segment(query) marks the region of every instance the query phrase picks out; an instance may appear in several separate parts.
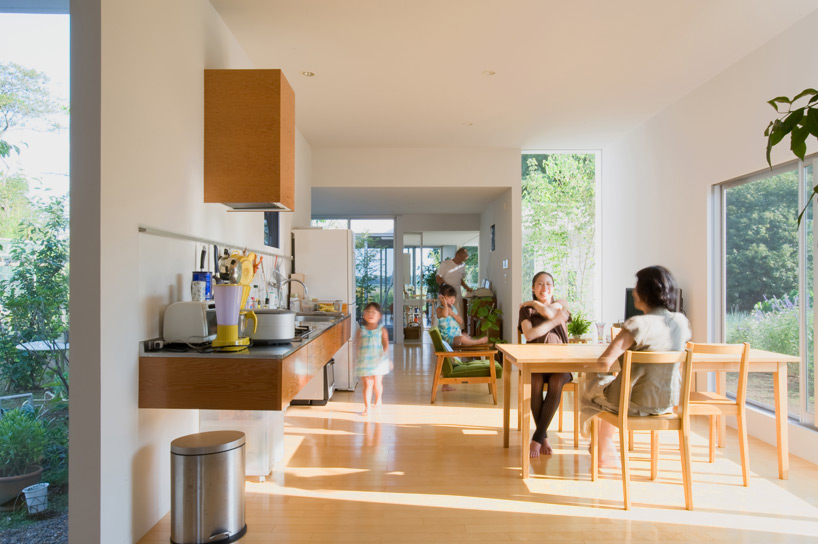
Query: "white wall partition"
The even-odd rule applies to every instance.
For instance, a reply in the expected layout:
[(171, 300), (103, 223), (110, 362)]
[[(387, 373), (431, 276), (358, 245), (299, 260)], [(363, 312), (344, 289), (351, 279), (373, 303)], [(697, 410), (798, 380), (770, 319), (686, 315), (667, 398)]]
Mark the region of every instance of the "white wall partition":
[[(170, 231), (257, 247), (263, 246), (263, 226), (261, 213), (228, 213), (223, 205), (203, 204), (203, 70), (207, 68), (251, 68), (250, 62), (209, 2), (190, 0), (169, 3), (156, 0), (136, 2), (80, 0), (72, 2), (72, 120), (80, 130), (72, 131), (72, 245), (76, 252), (72, 253), (72, 381), (77, 393), (71, 398), (71, 543), (89, 542), (128, 543), (136, 541), (169, 510), (169, 446), (172, 439), (198, 430), (196, 411), (137, 409), (138, 341), (159, 334), (161, 308), (186, 296), (193, 255), (193, 244), (139, 235), (136, 227), (142, 224)], [(296, 213), (281, 215), (282, 239), (288, 241), (291, 224), (308, 225), (310, 150), (305, 140), (297, 133)]]

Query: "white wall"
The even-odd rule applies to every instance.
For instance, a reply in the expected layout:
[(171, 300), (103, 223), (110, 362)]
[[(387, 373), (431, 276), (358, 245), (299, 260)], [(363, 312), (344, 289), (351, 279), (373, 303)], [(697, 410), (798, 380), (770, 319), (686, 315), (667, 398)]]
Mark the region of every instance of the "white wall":
[[(818, 74), (815, 53), (818, 49), (818, 13), (814, 13), (612, 145), (603, 150), (603, 288), (605, 321), (622, 319), (624, 301), (623, 290), (634, 283), (634, 273), (645, 265), (662, 264), (671, 270), (684, 290), (686, 310), (692, 324), (694, 341), (707, 341), (708, 263), (708, 200), (712, 185), (766, 168), (764, 129), (775, 113), (765, 101), (782, 94), (791, 96), (815, 84)], [(787, 142), (774, 152), (773, 163), (785, 162), (791, 158)], [(808, 451), (793, 443), (792, 451), (798, 455), (808, 455)], [(811, 151), (817, 150), (813, 138)], [(818, 447), (811, 446), (813, 456)]]
[[(511, 188), (488, 207), (481, 216), (480, 239), (480, 279), (489, 279), (492, 283), (492, 289), (496, 295), (498, 308), (503, 311), (503, 339), (512, 342), (516, 341), (514, 330), (517, 324), (519, 305), (521, 301), (521, 281), (520, 272), (522, 235), (520, 218), (521, 214), (521, 197), (519, 167), (519, 158), (516, 167), (518, 171), (517, 186)], [(495, 251), (491, 250), (491, 225), (495, 225)], [(503, 268), (503, 261), (508, 261), (508, 268)]]
[(313, 152), (313, 187), (506, 187), (515, 183), (519, 186), (520, 180), (512, 177), (509, 172), (519, 171), (520, 149), (480, 148), (315, 148)]
[[(169, 302), (189, 298), (188, 283), (194, 260), (194, 244), (137, 234), (138, 224), (255, 247), (263, 246), (263, 219), (260, 213), (228, 213), (223, 205), (203, 204), (203, 69), (208, 68), (250, 68), (251, 63), (209, 3), (196, 0), (124, 2), (89, 0), (72, 4), (72, 25), (102, 25), (98, 61), (94, 62), (94, 44), (87, 40), (72, 41), (72, 83), (72, 113), (94, 107), (83, 100), (83, 80), (75, 79), (81, 70), (90, 76), (89, 101), (99, 95), (99, 148), (88, 145), (72, 155), (72, 242), (88, 243), (86, 252), (72, 254), (72, 278), (88, 275), (96, 281), (72, 283), (72, 383), (82, 387), (83, 395), (72, 395), (71, 414), (71, 542), (135, 542), (169, 510), (169, 446), (172, 438), (198, 431), (197, 411), (138, 409), (138, 341), (160, 334), (160, 312)], [(310, 149), (299, 133), (296, 144), (296, 213), (282, 215), (281, 227), (285, 253), (289, 254), (289, 228), (294, 224), (308, 224)], [(85, 163), (98, 164), (99, 178), (76, 176)], [(76, 355), (86, 348), (91, 355), (85, 360)], [(75, 461), (83, 465), (84, 476), (74, 470)], [(72, 147), (82, 135), (72, 132)], [(101, 8), (101, 19), (93, 20)], [(75, 430), (84, 440), (79, 444)]]

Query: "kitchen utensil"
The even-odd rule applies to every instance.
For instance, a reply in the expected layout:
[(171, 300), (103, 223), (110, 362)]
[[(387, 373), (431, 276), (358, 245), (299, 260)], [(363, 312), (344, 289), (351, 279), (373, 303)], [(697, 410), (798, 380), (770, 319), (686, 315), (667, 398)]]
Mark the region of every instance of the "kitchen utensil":
[(219, 275), (222, 280), (232, 284), (239, 284), (243, 274), (242, 265), (239, 254), (235, 253), (231, 255), (226, 248), (223, 255), (219, 260)]
[(296, 313), (288, 310), (266, 309), (254, 310), (258, 321), (257, 330), (248, 336), (257, 344), (273, 344), (291, 342), (295, 336), (295, 321)]
[[(240, 303), (244, 286), (237, 284), (221, 284), (215, 286), (214, 296), (215, 300), (217, 328), (217, 335), (213, 342), (213, 347), (225, 351), (239, 351), (244, 349), (250, 344), (250, 339), (246, 337), (239, 337), (239, 325)], [(254, 321), (254, 332), (257, 326), (257, 318), (253, 312), (241, 312), (248, 319)]]
[[(198, 302), (204, 302), (206, 299), (206, 285), (207, 285), (205, 281), (197, 281), (195, 280), (191, 282), (191, 300)], [(194, 278), (197, 273), (194, 272)]]

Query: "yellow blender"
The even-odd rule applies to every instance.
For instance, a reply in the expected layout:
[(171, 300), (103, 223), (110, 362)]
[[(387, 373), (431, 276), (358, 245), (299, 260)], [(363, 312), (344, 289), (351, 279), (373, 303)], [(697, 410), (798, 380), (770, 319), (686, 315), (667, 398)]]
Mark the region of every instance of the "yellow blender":
[[(253, 274), (252, 258), (235, 253), (220, 259), (220, 276), (229, 278), (230, 283), (214, 285), (214, 296), (216, 309), (217, 329), (217, 335), (212, 344), (214, 348), (223, 351), (240, 351), (246, 349), (250, 342), (249, 337), (239, 337), (239, 325), (240, 315), (253, 321), (253, 332), (257, 331), (257, 316), (251, 311), (243, 311), (250, 289), (249, 284), (252, 280)], [(244, 265), (248, 257), (250, 261), (249, 267)]]

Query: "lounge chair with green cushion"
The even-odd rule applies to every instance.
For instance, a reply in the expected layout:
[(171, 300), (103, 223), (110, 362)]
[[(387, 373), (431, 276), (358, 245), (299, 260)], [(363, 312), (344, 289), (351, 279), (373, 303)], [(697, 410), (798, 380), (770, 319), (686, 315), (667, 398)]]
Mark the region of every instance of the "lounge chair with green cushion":
[[(502, 377), (502, 366), (494, 360), (494, 356), (498, 351), (487, 346), (475, 346), (465, 349), (453, 350), (451, 346), (444, 342), (438, 329), (433, 327), (429, 332), (434, 346), (437, 361), (431, 398), (431, 403), (435, 404), (436, 394), (439, 386), (443, 384), (478, 383), (487, 383), (495, 405), (497, 404), (497, 379)], [(457, 356), (476, 358), (478, 360), (463, 361)]]

